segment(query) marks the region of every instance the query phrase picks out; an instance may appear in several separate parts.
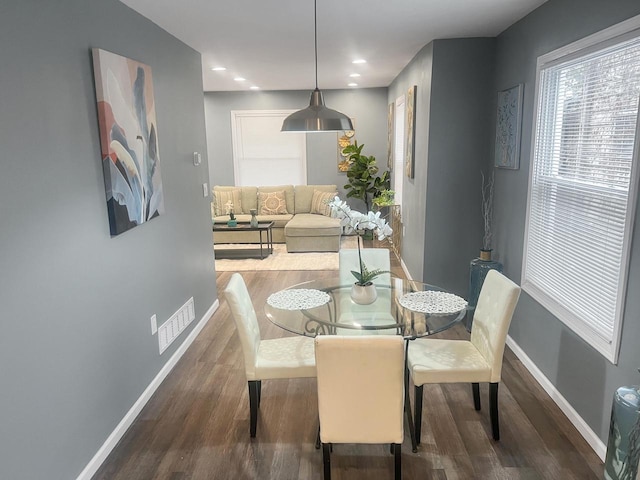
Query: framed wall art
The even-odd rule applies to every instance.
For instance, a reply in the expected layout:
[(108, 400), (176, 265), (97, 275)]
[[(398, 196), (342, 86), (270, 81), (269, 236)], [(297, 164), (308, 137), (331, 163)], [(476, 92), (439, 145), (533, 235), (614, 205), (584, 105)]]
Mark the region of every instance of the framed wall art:
[(388, 139), (387, 166), (390, 173), (393, 169), (394, 157), (394, 134), (395, 114), (394, 116), (395, 108), (395, 103), (391, 102), (388, 107)]
[(523, 85), (520, 84), (508, 89), (498, 92), (497, 107), (495, 151), (494, 163), (495, 167), (510, 169), (519, 169), (522, 114), (523, 90)]
[(408, 89), (406, 100), (406, 120), (405, 125), (406, 131), (405, 154), (405, 172), (408, 178), (413, 179), (415, 175), (415, 118), (417, 85), (414, 85)]
[[(338, 151), (337, 162), (338, 172), (343, 173), (347, 172), (349, 168), (350, 163), (348, 158), (348, 154), (344, 152), (344, 149), (350, 145), (355, 141), (355, 130), (346, 130), (348, 131), (338, 132), (337, 135), (337, 141)], [(355, 120), (352, 117), (351, 121), (355, 129)]]
[(158, 146), (156, 115), (151, 68), (147, 65), (101, 49), (92, 49), (98, 112), (98, 122), (108, 215), (111, 235), (116, 236), (165, 212), (164, 205)]

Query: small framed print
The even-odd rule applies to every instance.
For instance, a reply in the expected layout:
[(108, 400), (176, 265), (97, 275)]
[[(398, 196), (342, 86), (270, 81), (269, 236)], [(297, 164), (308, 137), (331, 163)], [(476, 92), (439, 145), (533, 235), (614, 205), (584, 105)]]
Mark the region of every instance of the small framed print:
[(522, 115), (523, 91), (523, 85), (520, 84), (508, 89), (498, 92), (497, 107), (496, 132), (494, 165), (499, 168), (512, 169), (519, 169)]
[(414, 85), (408, 89), (406, 100), (406, 119), (405, 124), (406, 128), (405, 169), (405, 173), (408, 178), (413, 179), (415, 175), (415, 119), (417, 85)]
[[(348, 130), (337, 133), (337, 143), (338, 149), (337, 164), (338, 172), (345, 173), (349, 168), (350, 163), (348, 156), (344, 151), (345, 148), (352, 144), (355, 140), (355, 130)], [(351, 118), (354, 129), (355, 127), (355, 120)]]
[(389, 171), (393, 171), (394, 151), (394, 127), (395, 117), (394, 113), (395, 109), (395, 102), (390, 102), (388, 108), (388, 149), (387, 166)]

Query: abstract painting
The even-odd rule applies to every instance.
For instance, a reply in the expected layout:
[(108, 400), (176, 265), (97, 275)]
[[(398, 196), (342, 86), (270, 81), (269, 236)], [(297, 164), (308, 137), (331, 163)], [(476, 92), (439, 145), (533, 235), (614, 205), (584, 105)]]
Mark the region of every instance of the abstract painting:
[(408, 89), (406, 100), (406, 119), (405, 126), (406, 130), (405, 157), (405, 172), (408, 178), (414, 179), (415, 173), (415, 120), (416, 100), (417, 86), (414, 85)]
[(519, 169), (520, 146), (522, 115), (522, 107), (523, 85), (518, 85), (498, 93), (497, 110), (496, 133), (494, 165), (501, 168), (514, 169)]
[(393, 171), (394, 153), (394, 113), (395, 103), (391, 102), (388, 106), (388, 139), (387, 166), (389, 171)]
[(151, 68), (144, 64), (101, 49), (92, 49), (97, 102), (102, 163), (111, 236), (117, 235), (164, 213), (163, 191), (160, 170), (155, 106)]

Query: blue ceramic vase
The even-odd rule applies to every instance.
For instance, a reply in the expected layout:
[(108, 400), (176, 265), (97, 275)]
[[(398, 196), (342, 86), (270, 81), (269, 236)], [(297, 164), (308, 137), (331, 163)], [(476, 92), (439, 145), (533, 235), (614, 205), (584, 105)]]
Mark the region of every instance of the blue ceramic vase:
[(625, 386), (619, 388), (614, 394), (604, 474), (605, 480), (637, 480), (640, 452), (640, 386)]
[(466, 321), (466, 327), (468, 331), (471, 331), (473, 321), (473, 317), (482, 285), (489, 270), (496, 270), (502, 273), (503, 267), (501, 263), (491, 259), (491, 250), (481, 250), (480, 256), (470, 262), (470, 271), (468, 301), (468, 307)]

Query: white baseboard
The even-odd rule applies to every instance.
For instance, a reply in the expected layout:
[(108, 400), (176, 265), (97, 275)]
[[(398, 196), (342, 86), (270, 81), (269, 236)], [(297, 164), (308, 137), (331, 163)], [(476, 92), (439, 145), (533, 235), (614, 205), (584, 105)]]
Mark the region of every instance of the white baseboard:
[(553, 384), (543, 373), (512, 338), (508, 335), (507, 340), (507, 344), (522, 363), (567, 417), (603, 462), (605, 460), (606, 452), (606, 446), (604, 443), (575, 410), (571, 405), (560, 393)]
[(413, 280), (413, 279), (403, 259), (401, 257), (400, 260), (401, 266), (406, 276), (409, 280)]
[(205, 313), (201, 319), (185, 340), (169, 359), (117, 426), (91, 460), (77, 478), (76, 480), (90, 480), (132, 424), (143, 408), (198, 335), (219, 306), (219, 300), (217, 299)]

